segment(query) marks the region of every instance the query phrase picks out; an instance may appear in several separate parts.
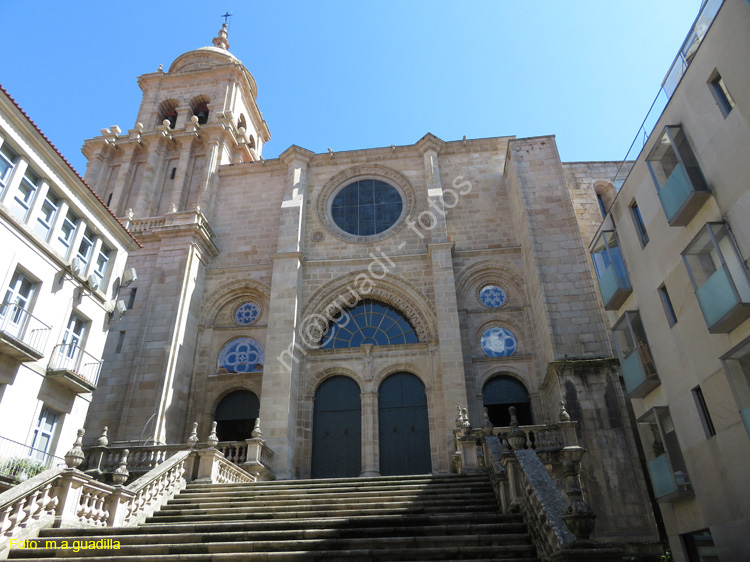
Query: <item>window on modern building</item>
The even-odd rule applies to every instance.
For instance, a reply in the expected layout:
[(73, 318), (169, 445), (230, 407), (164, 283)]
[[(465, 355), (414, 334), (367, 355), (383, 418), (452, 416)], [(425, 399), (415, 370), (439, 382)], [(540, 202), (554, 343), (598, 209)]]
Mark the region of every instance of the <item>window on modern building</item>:
[(10, 206), (11, 210), (18, 219), (22, 221), (26, 220), (35, 195), (37, 193), (41, 179), (32, 169), (28, 168), (19, 185), (16, 193)]
[(716, 102), (725, 118), (732, 110), (735, 106), (735, 103), (731, 95), (728, 90), (724, 81), (720, 74), (715, 70), (711, 76), (708, 83)]
[(677, 322), (677, 318), (670, 298), (667, 290), (664, 284), (663, 284), (658, 288), (658, 292), (670, 327), (674, 326)]
[(720, 562), (717, 548), (715, 546), (711, 533), (709, 529), (706, 529), (681, 535), (680, 535), (686, 556), (687, 562)]
[(684, 226), (691, 220), (710, 196), (710, 190), (682, 126), (667, 126), (658, 137), (646, 160), (668, 222), (672, 226)]
[(52, 451), (57, 430), (60, 414), (47, 407), (43, 407), (32, 435), (30, 457), (36, 460), (44, 462), (48, 460), (48, 456)]
[(112, 252), (112, 250), (102, 243), (95, 265), (94, 274), (97, 278), (99, 282), (99, 288), (103, 287), (105, 277), (107, 272), (108, 266)]
[(92, 231), (87, 228), (85, 231), (80, 243), (76, 256), (81, 261), (84, 266), (83, 270), (85, 271), (85, 267), (88, 263), (94, 246), (94, 235)]
[(721, 358), (723, 362), (737, 405), (740, 417), (743, 422), (749, 437), (750, 435), (750, 339), (746, 339), (724, 356)]
[(18, 156), (8, 145), (7, 143), (3, 143), (0, 147), (0, 195), (2, 194), (6, 186)]
[(677, 499), (684, 496), (693, 494), (685, 463), (673, 423), (667, 407), (657, 407), (651, 409), (638, 419), (638, 427), (641, 441), (646, 457), (648, 470), (656, 498), (666, 501)]
[(707, 223), (699, 232), (682, 253), (684, 262), (686, 266), (710, 333), (729, 332), (750, 316), (750, 278), (730, 231), (724, 223)]
[(127, 307), (127, 309), (132, 309), (136, 298), (137, 288), (132, 288), (130, 291), (129, 299)]
[(126, 332), (124, 331), (120, 331), (118, 337), (115, 353), (120, 354), (122, 351)]
[(660, 382), (641, 318), (638, 311), (627, 311), (615, 324), (613, 328), (613, 335), (627, 392), (631, 397), (642, 398), (654, 389)]
[(75, 236), (77, 225), (79, 219), (73, 212), (69, 210), (61, 226), (59, 234), (57, 238), (56, 245), (61, 254), (65, 257), (69, 254), (71, 245)]
[(59, 197), (51, 190), (49, 190), (46, 196), (36, 220), (34, 227), (36, 234), (47, 242), (59, 208)]
[(365, 299), (354, 306), (345, 310), (329, 324), (328, 329), (321, 339), (320, 344), (320, 349), (360, 347), (365, 344), (380, 345), (387, 345), (413, 343), (419, 343), (416, 331), (403, 314), (394, 308), (386, 304), (375, 300)]
[(644, 247), (649, 243), (649, 239), (641, 213), (639, 208), (636, 202), (633, 202), (630, 207), (630, 211), (641, 246)]
[(19, 271), (16, 271), (6, 292), (0, 312), (0, 324), (4, 332), (16, 338), (21, 338), (23, 332), (28, 322), (28, 316), (30, 312), (32, 299), (35, 291), (36, 283), (23, 273)]
[(698, 386), (692, 390), (693, 397), (695, 401), (699, 416), (707, 438), (713, 437), (716, 433), (715, 428), (713, 423), (701, 388)]
[(87, 325), (87, 321), (75, 313), (71, 313), (71, 315), (63, 336), (61, 353), (71, 359), (77, 357), (81, 351), (83, 346)]

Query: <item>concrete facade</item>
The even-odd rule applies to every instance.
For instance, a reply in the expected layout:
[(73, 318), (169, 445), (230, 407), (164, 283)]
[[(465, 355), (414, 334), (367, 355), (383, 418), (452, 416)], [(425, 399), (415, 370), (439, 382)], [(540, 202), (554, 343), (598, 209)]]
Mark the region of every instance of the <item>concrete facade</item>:
[(47, 466), (56, 462), (51, 456), (62, 457), (75, 440), (77, 430), (83, 427), (93, 390), (98, 382), (105, 341), (120, 315), (116, 305), (128, 252), (138, 243), (91, 189), (75, 172), (8, 94), (3, 89), (0, 93), (0, 148), (2, 160), (0, 178), (0, 280), (3, 298), (0, 314), (0, 436), (0, 474), (12, 477), (10, 465), (20, 459)]
[[(562, 398), (581, 415), (583, 441), (591, 452), (584, 464), (585, 489), (599, 515), (598, 538), (651, 544), (658, 539), (631, 428), (605, 322), (586, 249), (596, 230), (597, 190), (607, 193), (618, 167), (612, 163), (561, 163), (554, 136), (520, 139), (504, 137), (446, 142), (428, 133), (413, 145), (317, 154), (293, 145), (277, 159), (263, 160), (261, 147), (271, 136), (256, 104), (257, 90), (251, 75), (230, 52), (223, 29), (212, 46), (182, 54), (169, 69), (138, 78), (144, 93), (137, 124), (124, 135), (109, 130), (86, 142), (87, 178), (139, 238), (145, 248), (131, 253), (127, 266), (138, 270), (138, 280), (129, 289), (134, 302), (105, 348), (107, 371), (96, 391), (86, 426), (92, 430), (107, 425), (112, 441), (184, 442), (196, 420), (203, 440), (223, 399), (236, 390), (247, 390), (259, 397), (262, 435), (274, 452), (274, 471), (281, 480), (311, 477), (316, 392), (324, 381), (339, 375), (355, 380), (361, 391), (361, 475), (380, 475), (379, 388), (392, 373), (415, 374), (426, 389), (431, 472), (450, 473), (456, 406), (467, 408), (472, 426), (482, 426), (485, 385), (499, 375), (521, 382), (528, 396), (534, 424), (555, 423)], [(369, 298), (400, 312), (414, 330), (417, 342), (322, 349), (317, 345), (335, 314)], [(337, 226), (330, 207), (339, 190), (360, 179), (375, 179), (390, 185), (401, 197), (402, 215), (386, 230), (367, 237), (349, 233)], [(239, 337), (257, 340), (265, 358), (240, 373), (221, 368), (219, 358), (226, 346)], [(481, 346), (483, 334), (492, 327), (511, 331), (518, 343), (514, 353), (492, 357)], [(489, 284), (503, 288), (508, 299), (500, 308), (483, 305), (478, 293)], [(258, 317), (245, 325), (236, 320), (236, 310), (246, 302), (257, 306)], [(596, 414), (606, 402), (608, 415)]]
[[(600, 232), (614, 232), (626, 267), (627, 279), (621, 279), (625, 297), (613, 297), (608, 316), (619, 343), (621, 361), (635, 415), (639, 422), (642, 445), (675, 560), (746, 560), (750, 527), (750, 493), (744, 481), (750, 459), (748, 342), (750, 334), (747, 263), (750, 256), (750, 196), (747, 148), (750, 144), (750, 72), (745, 58), (750, 46), (750, 4), (743, 0), (706, 3), (664, 84), (669, 100), (661, 115), (648, 120), (655, 126), (617, 195)], [(670, 156), (662, 154), (667, 144), (680, 155), (669, 184), (661, 174)], [(641, 237), (634, 215), (634, 203), (640, 212), (647, 239)], [(634, 335), (617, 338), (630, 319)], [(726, 283), (719, 287), (705, 282), (725, 275)], [(592, 246), (594, 256), (601, 255), (596, 240)], [(677, 177), (685, 169), (692, 169), (690, 176)], [(671, 312), (665, 300), (665, 290), (671, 304)]]

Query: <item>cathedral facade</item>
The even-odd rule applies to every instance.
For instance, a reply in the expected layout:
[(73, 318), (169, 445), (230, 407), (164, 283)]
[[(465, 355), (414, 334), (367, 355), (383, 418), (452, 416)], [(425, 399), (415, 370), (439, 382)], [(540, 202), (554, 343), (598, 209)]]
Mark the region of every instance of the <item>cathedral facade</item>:
[(521, 425), (556, 423), (563, 400), (588, 451), (582, 471), (587, 498), (597, 511), (599, 537), (647, 542), (656, 539), (651, 509), (612, 346), (587, 249), (613, 196), (617, 162), (561, 163), (554, 137), (465, 139), (447, 142), (428, 134), (412, 145), (317, 154), (293, 145), (275, 159), (263, 160), (262, 150), (271, 135), (256, 102), (258, 90), (252, 75), (230, 51), (224, 27), (210, 46), (184, 53), (167, 69), (138, 77), (143, 96), (135, 126), (125, 133), (114, 127), (87, 141), (83, 150), (89, 161), (85, 179), (144, 246), (130, 253), (126, 267), (137, 270), (137, 280), (119, 292), (129, 309), (110, 329), (103, 372), (89, 409), (87, 438), (108, 425), (111, 442), (185, 443), (195, 421), (202, 440), (215, 420), (220, 441), (245, 440), (257, 425), (274, 454), (273, 468), (277, 479), (450, 472), (456, 409), (465, 407), (472, 426), (481, 427), (485, 408), (494, 426), (509, 426), (508, 407), (515, 405)]

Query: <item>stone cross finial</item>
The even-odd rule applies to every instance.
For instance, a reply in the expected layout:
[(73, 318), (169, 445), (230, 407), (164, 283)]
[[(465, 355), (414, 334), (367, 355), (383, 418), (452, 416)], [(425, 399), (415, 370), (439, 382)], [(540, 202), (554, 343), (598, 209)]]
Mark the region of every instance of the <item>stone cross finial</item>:
[(79, 429), (77, 433), (77, 437), (72, 448), (65, 454), (65, 462), (69, 468), (76, 468), (82, 464), (84, 460), (84, 454), (82, 450), (82, 438), (85, 433), (85, 429)]

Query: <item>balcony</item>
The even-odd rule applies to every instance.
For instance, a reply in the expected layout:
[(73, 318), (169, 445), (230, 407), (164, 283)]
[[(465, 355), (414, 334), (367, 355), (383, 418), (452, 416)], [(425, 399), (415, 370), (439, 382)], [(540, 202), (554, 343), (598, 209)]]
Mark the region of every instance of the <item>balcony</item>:
[(596, 240), (592, 248), (591, 253), (604, 306), (608, 310), (617, 310), (631, 293), (632, 289), (614, 231), (603, 231)]
[(20, 362), (36, 361), (42, 358), (44, 354), (44, 350), (51, 328), (32, 315), (19, 304), (3, 303), (0, 307), (0, 354), (6, 355)]
[(683, 456), (673, 423), (667, 407), (656, 407), (647, 412), (637, 420), (640, 438), (646, 458), (648, 471), (656, 499), (661, 502), (675, 502), (694, 495)]
[(708, 186), (685, 134), (684, 129), (680, 126), (668, 126), (662, 132), (646, 160), (658, 193), (661, 203), (670, 226), (685, 226), (692, 219), (711, 195)]
[(0, 491), (26, 480), (45, 470), (52, 468), (65, 468), (66, 465), (64, 459), (55, 456), (45, 451), (37, 449), (31, 447), (4, 437), (0, 437)]
[(47, 370), (47, 377), (54, 380), (64, 387), (77, 393), (91, 392), (96, 389), (102, 365), (102, 361), (85, 352), (75, 344), (58, 344), (54, 349)]
[(633, 398), (643, 398), (661, 383), (657, 373), (640, 316), (637, 311), (628, 311), (619, 319), (613, 328), (613, 334), (621, 366), (621, 370), (628, 395)]
[(724, 223), (708, 223), (704, 227), (683, 252), (683, 257), (701, 309), (710, 333), (726, 333), (732, 331), (750, 316), (750, 278), (731, 234)]

